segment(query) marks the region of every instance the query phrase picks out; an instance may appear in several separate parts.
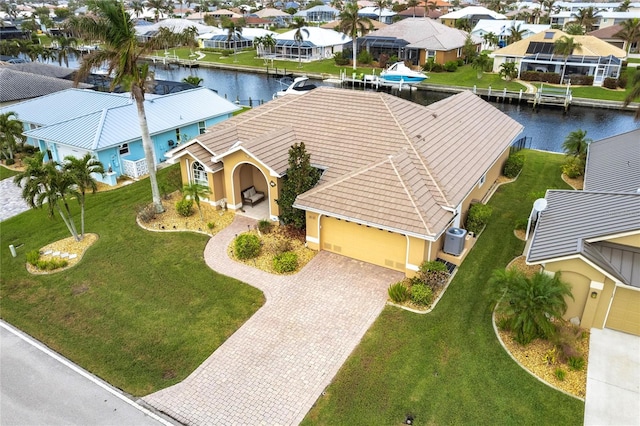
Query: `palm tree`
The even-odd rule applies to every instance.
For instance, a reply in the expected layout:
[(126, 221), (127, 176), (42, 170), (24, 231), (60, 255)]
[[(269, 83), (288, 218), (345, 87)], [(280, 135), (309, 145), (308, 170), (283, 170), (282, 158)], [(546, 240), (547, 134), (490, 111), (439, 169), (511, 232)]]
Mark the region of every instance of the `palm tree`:
[(511, 26), (510, 30), (510, 34), (508, 37), (508, 44), (511, 44), (522, 40), (524, 35), (526, 31), (525, 29), (521, 28), (521, 24), (519, 24)]
[(579, 24), (575, 23), (571, 23), (566, 26), (564, 32), (569, 35), (584, 35), (584, 28)]
[(94, 158), (89, 152), (84, 157), (78, 158), (71, 156), (67, 156), (63, 165), (63, 170), (70, 175), (78, 193), (77, 199), (81, 209), (81, 239), (84, 238), (85, 228), (85, 207), (86, 193), (89, 189), (94, 194), (97, 190), (97, 183), (93, 175), (97, 174), (104, 175), (105, 171), (102, 163)]
[(201, 221), (204, 221), (200, 203), (200, 200), (210, 194), (210, 191), (208, 187), (194, 182), (186, 185), (184, 185), (182, 192), (185, 197), (188, 197), (195, 201), (199, 211), (200, 215)]
[(359, 15), (358, 12), (358, 4), (354, 1), (352, 1), (346, 5), (340, 16), (340, 31), (348, 35), (352, 38), (352, 52), (353, 70), (356, 70), (357, 66), (357, 39), (359, 35), (363, 36), (373, 28), (373, 26), (370, 19)]
[(241, 39), (242, 35), (242, 27), (237, 25), (234, 21), (228, 20), (223, 26), (227, 31), (227, 43), (230, 44), (233, 42), (234, 58), (234, 62), (237, 62), (236, 51), (237, 41)]
[(629, 54), (631, 46), (635, 41), (636, 43), (640, 42), (640, 18), (632, 18), (621, 23), (621, 30), (617, 32), (614, 36), (622, 39), (627, 43), (626, 49)]
[(374, 0), (374, 4), (378, 9), (378, 21), (381, 22), (381, 17), (383, 9), (391, 5), (391, 1), (389, 0)]
[(303, 17), (295, 17), (293, 21), (289, 27), (295, 30), (294, 35), (294, 40), (298, 47), (299, 67), (302, 68), (301, 61), (301, 45), (303, 42), (305, 33), (309, 37), (309, 32), (306, 27), (306, 23)]
[(586, 137), (587, 131), (579, 129), (569, 133), (562, 145), (565, 154), (578, 158), (583, 161), (586, 160), (588, 146), (592, 141), (592, 139)]
[(528, 278), (523, 272), (511, 267), (510, 269), (494, 271), (489, 282), (493, 287), (497, 299), (502, 298), (502, 302), (497, 305), (496, 310), (507, 317), (510, 328), (515, 334), (515, 340), (524, 345), (528, 344), (536, 338), (552, 338), (556, 332), (556, 328), (551, 319), (562, 317), (568, 307), (564, 297), (572, 297), (570, 285), (562, 281), (558, 272), (553, 277), (541, 271)]
[(616, 9), (615, 11), (620, 12), (626, 12), (629, 10), (631, 3), (631, 1), (629, 0), (623, 0)]
[(139, 18), (142, 13), (143, 13), (144, 9), (144, 3), (141, 1), (137, 0), (133, 0), (132, 2), (131, 0), (130, 6), (134, 12), (136, 18)]
[(554, 54), (558, 54), (564, 57), (564, 62), (561, 75), (560, 82), (562, 84), (565, 75), (568, 59), (575, 49), (581, 48), (581, 44), (575, 41), (573, 37), (569, 37), (564, 35), (558, 39), (554, 43), (554, 48), (553, 50)]
[(59, 48), (57, 52), (57, 60), (60, 66), (64, 60), (66, 68), (69, 66), (69, 58), (72, 57), (73, 58), (77, 56), (78, 52), (76, 48), (77, 44), (77, 40), (72, 37), (65, 37), (61, 36), (55, 38), (58, 44)]
[(162, 12), (166, 10), (166, 5), (165, 0), (147, 0), (147, 7), (154, 12), (154, 19), (156, 23), (159, 22), (159, 19)]
[(338, 10), (342, 10), (344, 4), (343, 0), (331, 0), (330, 5), (332, 7)]
[(505, 62), (500, 65), (500, 68), (499, 75), (509, 81), (518, 76), (518, 70), (515, 62)]
[(22, 133), (23, 131), (23, 123), (18, 120), (14, 112), (10, 111), (0, 114), (0, 151), (6, 159), (14, 159), (14, 151), (17, 149), (17, 142), (24, 143), (25, 137)]
[(203, 78), (197, 76), (191, 75), (182, 79), (182, 82), (190, 84), (197, 87), (198, 86), (203, 82)]
[[(636, 70), (631, 82), (631, 88), (625, 98), (624, 103), (625, 107), (635, 100), (640, 99), (640, 71)], [(634, 118), (636, 120), (640, 120), (640, 105), (636, 110)]]
[(487, 53), (483, 53), (476, 55), (472, 62), (472, 66), (477, 72), (477, 79), (481, 79), (485, 70), (490, 62), (491, 61)]
[(72, 188), (74, 183), (69, 174), (61, 171), (58, 163), (51, 161), (44, 163), (44, 152), (36, 152), (33, 157), (24, 159), (25, 170), (14, 177), (13, 183), (22, 187), (22, 198), (33, 208), (40, 208), (46, 203), (49, 216), (53, 217), (57, 210), (74, 239), (80, 241), (68, 203), (68, 197), (73, 193)]
[(585, 28), (585, 32), (589, 32), (593, 30), (596, 22), (598, 22), (600, 10), (596, 10), (594, 7), (590, 6), (591, 7), (579, 8), (577, 13), (572, 13), (571, 16), (575, 18), (574, 22), (579, 24)]
[(420, 0), (407, 0), (406, 4), (407, 6), (407, 8), (411, 8), (413, 9), (413, 13), (412, 17), (415, 18), (415, 8), (420, 4)]
[(276, 40), (272, 34), (268, 34), (263, 37), (262, 38), (262, 44), (265, 49), (269, 49), (268, 50), (271, 55), (273, 49), (276, 45)]
[(496, 34), (492, 32), (488, 32), (482, 36), (483, 39), (487, 45), (487, 47), (496, 46), (498, 46), (499, 42), (499, 38)]
[(472, 28), (469, 19), (463, 18), (461, 19), (457, 19), (455, 23), (455, 28), (468, 32), (470, 32)]
[(144, 100), (149, 74), (148, 64), (138, 65), (137, 60), (145, 54), (159, 47), (160, 39), (153, 38), (142, 44), (137, 43), (133, 20), (125, 11), (124, 5), (117, 0), (94, 1), (97, 12), (97, 16), (86, 16), (78, 21), (78, 30), (85, 34), (93, 39), (100, 39), (103, 43), (103, 48), (93, 51), (84, 57), (76, 76), (76, 83), (86, 78), (92, 68), (99, 68), (104, 63), (108, 64), (108, 74), (115, 73), (110, 86), (124, 85), (129, 88), (137, 106), (138, 118), (141, 130), (141, 135), (152, 192), (152, 197), (155, 210), (159, 213), (164, 211), (158, 186), (154, 151), (145, 112)]

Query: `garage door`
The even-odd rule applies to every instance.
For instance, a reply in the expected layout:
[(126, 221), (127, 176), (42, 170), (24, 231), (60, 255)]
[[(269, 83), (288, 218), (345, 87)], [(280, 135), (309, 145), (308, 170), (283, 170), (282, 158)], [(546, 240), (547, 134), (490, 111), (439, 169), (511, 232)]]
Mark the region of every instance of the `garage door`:
[(56, 148), (59, 162), (63, 161), (65, 157), (70, 156), (77, 158), (81, 158), (88, 153), (88, 151), (76, 148), (61, 145), (57, 145)]
[(406, 236), (334, 218), (323, 216), (321, 220), (321, 249), (370, 263), (404, 272), (406, 255)]
[(640, 335), (640, 290), (635, 290), (618, 287), (615, 292), (614, 299), (611, 306), (607, 319), (606, 327), (620, 331), (636, 335)]

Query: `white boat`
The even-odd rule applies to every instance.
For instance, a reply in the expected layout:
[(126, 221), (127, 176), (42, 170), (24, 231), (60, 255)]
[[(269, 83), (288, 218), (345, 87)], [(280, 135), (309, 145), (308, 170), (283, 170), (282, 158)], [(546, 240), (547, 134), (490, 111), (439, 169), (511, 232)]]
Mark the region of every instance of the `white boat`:
[(416, 84), (421, 82), (428, 78), (424, 73), (412, 70), (403, 63), (405, 62), (396, 62), (380, 74), (380, 79), (383, 83), (404, 84)]
[(278, 91), (273, 97), (274, 99), (280, 97), (288, 95), (301, 95), (307, 92), (316, 88), (316, 84), (308, 83), (309, 78), (305, 76), (295, 78), (293, 82), (286, 89), (282, 91)]

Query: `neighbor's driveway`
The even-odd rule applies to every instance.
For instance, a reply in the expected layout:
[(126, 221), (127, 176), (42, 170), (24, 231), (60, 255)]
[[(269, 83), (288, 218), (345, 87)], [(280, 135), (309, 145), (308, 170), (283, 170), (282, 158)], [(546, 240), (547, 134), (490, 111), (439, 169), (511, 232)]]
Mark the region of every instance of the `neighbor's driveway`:
[(402, 278), (404, 274), (321, 251), (300, 273), (289, 276), (272, 275), (230, 260), (226, 254), (226, 248), (236, 233), (244, 232), (254, 221), (237, 215), (233, 224), (212, 238), (205, 249), (205, 261), (215, 270), (248, 283), (262, 290), (267, 298), (265, 305), (258, 311), (183, 382), (145, 397), (145, 402), (187, 424), (205, 424), (282, 425), (299, 424), (384, 307), (389, 284)]

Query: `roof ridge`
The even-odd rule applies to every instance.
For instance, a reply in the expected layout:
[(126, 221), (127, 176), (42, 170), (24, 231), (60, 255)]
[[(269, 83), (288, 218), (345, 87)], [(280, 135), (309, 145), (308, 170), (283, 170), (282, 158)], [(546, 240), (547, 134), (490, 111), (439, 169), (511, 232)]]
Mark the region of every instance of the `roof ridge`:
[(92, 150), (96, 150), (98, 147), (98, 143), (102, 135), (104, 124), (105, 121), (108, 114), (108, 109), (104, 108), (101, 112), (100, 118), (97, 129), (96, 130), (94, 140), (92, 144)]
[[(427, 174), (434, 184), (442, 198), (447, 205), (451, 204), (448, 200), (441, 187), (439, 183), (435, 178), (425, 163), (422, 157), (414, 145), (413, 141), (405, 131), (404, 126), (398, 121), (396, 116), (389, 106), (385, 98), (381, 97), (382, 102), (388, 110), (392, 118), (398, 126), (401, 132), (404, 136), (408, 144), (414, 152), (418, 158), (420, 162)], [(425, 107), (426, 110), (436, 112), (428, 107)]]
[(398, 177), (400, 182), (408, 196), (410, 201), (414, 208), (418, 216), (426, 229), (427, 233), (431, 234), (430, 228), (425, 219), (422, 211), (415, 202), (415, 198), (413, 192), (409, 190), (409, 189), (401, 175), (393, 160), (393, 155), (389, 155), (388, 158), (391, 166)]

